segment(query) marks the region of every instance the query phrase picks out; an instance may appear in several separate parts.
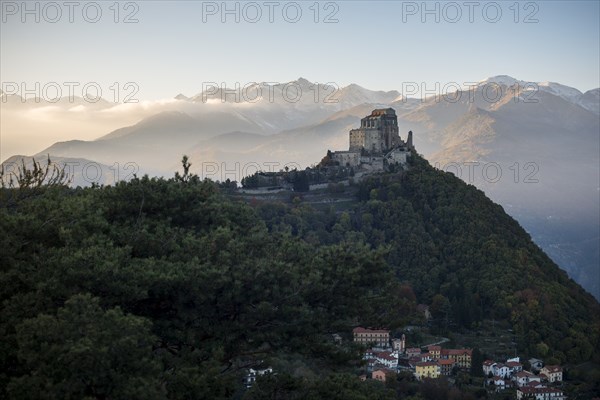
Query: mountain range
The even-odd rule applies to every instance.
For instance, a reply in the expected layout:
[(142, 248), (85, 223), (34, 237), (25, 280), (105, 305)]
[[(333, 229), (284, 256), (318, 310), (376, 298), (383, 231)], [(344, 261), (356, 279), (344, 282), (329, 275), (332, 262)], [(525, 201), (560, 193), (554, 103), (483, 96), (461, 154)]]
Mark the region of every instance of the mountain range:
[[(259, 169), (281, 169), (285, 164), (302, 168), (317, 163), (328, 150), (346, 150), (348, 145), (348, 131), (374, 108), (391, 107), (397, 111), (402, 138), (412, 129), (417, 150), (439, 168), (451, 172), (481, 189), (521, 223), (539, 245), (573, 278), (596, 297), (600, 298), (599, 246), (600, 212), (600, 88), (585, 92), (554, 82), (527, 82), (503, 75), (489, 78), (473, 86), (450, 93), (418, 99), (405, 97), (397, 91), (372, 91), (353, 84), (340, 88), (333, 84), (315, 84), (303, 78), (284, 84), (259, 83), (243, 87), (235, 98), (235, 89), (208, 87), (194, 95), (180, 94), (170, 101), (116, 106), (107, 103), (59, 102), (49, 105), (2, 94), (2, 110), (15, 119), (14, 126), (18, 127), (21, 116), (44, 107), (62, 116), (86, 114), (101, 120), (109, 115), (135, 115), (139, 121), (110, 131), (93, 140), (70, 140), (58, 142), (31, 155), (37, 159), (50, 155), (53, 160), (75, 159), (82, 164), (95, 162), (103, 172), (101, 183), (107, 184), (127, 174), (111, 175), (110, 167), (135, 164), (137, 174), (169, 176), (178, 168), (182, 153), (190, 156), (193, 171), (216, 180), (238, 179)], [(24, 156), (12, 156), (5, 163), (17, 161)], [(86, 183), (78, 174), (74, 184)]]

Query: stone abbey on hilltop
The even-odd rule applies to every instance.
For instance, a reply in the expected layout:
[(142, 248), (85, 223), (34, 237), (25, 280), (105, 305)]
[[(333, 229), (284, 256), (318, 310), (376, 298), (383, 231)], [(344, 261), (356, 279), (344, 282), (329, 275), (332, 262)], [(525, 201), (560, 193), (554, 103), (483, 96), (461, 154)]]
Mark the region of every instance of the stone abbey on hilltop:
[(241, 180), (244, 189), (272, 192), (282, 190), (307, 191), (328, 188), (330, 184), (339, 184), (347, 186), (351, 182), (355, 182), (370, 174), (387, 171), (393, 172), (406, 167), (407, 160), (414, 148), (412, 141), (412, 131), (408, 132), (406, 143), (400, 138), (396, 113), (392, 108), (374, 109), (371, 114), (361, 119), (361, 127), (349, 131), (349, 151), (328, 151), (326, 155), (317, 166), (300, 171), (258, 172)]
[(368, 171), (379, 171), (384, 170), (386, 165), (398, 164), (402, 165), (406, 164), (407, 158), (414, 147), (412, 141), (412, 131), (408, 132), (406, 143), (400, 138), (396, 113), (393, 108), (373, 110), (371, 114), (361, 119), (361, 124), (360, 128), (349, 130), (349, 151), (328, 152), (329, 159), (341, 166), (346, 166)]

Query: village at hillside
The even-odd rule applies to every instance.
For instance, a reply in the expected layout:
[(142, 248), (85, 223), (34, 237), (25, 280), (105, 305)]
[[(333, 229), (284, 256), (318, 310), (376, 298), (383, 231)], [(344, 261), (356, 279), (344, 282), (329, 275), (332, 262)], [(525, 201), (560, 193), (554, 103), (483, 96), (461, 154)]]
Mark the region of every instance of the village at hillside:
[[(393, 339), (389, 330), (355, 327), (352, 333), (354, 343), (367, 347), (363, 356), (367, 364), (361, 379), (372, 379), (384, 382), (397, 374), (408, 371), (419, 381), (430, 379), (454, 379), (459, 372), (471, 374), (473, 370), (473, 349), (460, 349), (444, 348), (438, 344), (422, 347), (407, 347), (405, 334)], [(531, 371), (525, 370), (518, 356), (504, 361), (484, 360), (481, 367), (484, 377), (484, 385), (489, 391), (500, 392), (511, 389), (516, 391), (516, 399), (557, 400), (567, 399), (560, 387), (563, 379), (563, 371), (560, 365), (544, 365), (542, 360), (532, 358), (527, 361)]]

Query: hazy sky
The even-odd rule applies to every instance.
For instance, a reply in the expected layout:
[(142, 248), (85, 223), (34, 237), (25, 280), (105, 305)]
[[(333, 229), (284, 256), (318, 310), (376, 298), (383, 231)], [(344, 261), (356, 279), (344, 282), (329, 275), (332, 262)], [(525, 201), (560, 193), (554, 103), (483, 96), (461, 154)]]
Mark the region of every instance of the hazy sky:
[[(121, 95), (129, 93), (121, 87), (127, 82), (135, 82), (139, 88), (138, 99), (170, 98), (181, 92), (192, 96), (200, 91), (204, 82), (224, 82), (232, 88), (236, 82), (268, 81), (285, 82), (301, 77), (320, 82), (334, 82), (342, 86), (353, 83), (372, 89), (401, 90), (403, 82), (425, 82), (432, 89), (435, 82), (471, 82), (502, 73), (527, 81), (556, 81), (585, 91), (600, 86), (599, 1), (567, 2), (440, 2), (362, 1), (306, 2), (228, 2), (172, 1), (114, 2), (74, 2), (73, 7), (62, 2), (28, 2), (25, 11), (22, 2), (2, 1), (0, 78), (2, 82), (26, 82), (29, 88), (35, 83), (97, 82), (106, 96), (113, 82), (119, 82)], [(123, 23), (129, 14), (139, 22)], [(233, 12), (223, 15), (225, 7)], [(96, 18), (98, 8), (103, 15)]]

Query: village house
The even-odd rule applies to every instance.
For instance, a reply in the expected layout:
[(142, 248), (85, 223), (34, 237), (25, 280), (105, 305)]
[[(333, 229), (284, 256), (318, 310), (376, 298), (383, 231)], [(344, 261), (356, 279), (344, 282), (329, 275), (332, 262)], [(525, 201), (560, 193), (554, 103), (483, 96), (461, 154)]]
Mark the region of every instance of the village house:
[(414, 370), (416, 368), (416, 364), (423, 362), (425, 361), (419, 356), (413, 356), (408, 359), (408, 361), (410, 368)]
[(534, 372), (539, 372), (543, 366), (544, 365), (543, 361), (535, 358), (532, 358), (528, 360), (531, 367), (531, 370)]
[(387, 371), (386, 371), (383, 369), (378, 369), (372, 372), (372, 379), (382, 382), (384, 382), (386, 381), (386, 377)]
[(375, 360), (380, 364), (390, 369), (396, 369), (398, 364), (398, 359), (393, 353), (385, 351), (386, 352), (383, 352), (375, 353)]
[(440, 377), (440, 369), (439, 365), (435, 362), (429, 361), (431, 362), (420, 362), (415, 365), (415, 375), (418, 380), (421, 380), (426, 378), (430, 378), (434, 379)]
[(366, 345), (373, 344), (380, 347), (386, 348), (390, 347), (390, 343), (389, 330), (381, 329), (368, 329), (361, 327), (357, 327), (353, 329), (353, 334), (354, 342)]
[(526, 386), (535, 388), (544, 387), (546, 386), (540, 381), (536, 380), (531, 380)]
[(405, 353), (408, 358), (419, 356), (421, 353), (421, 349), (419, 348), (410, 348), (406, 349)]
[(494, 365), (493, 370), (493, 375), (496, 376), (504, 378), (509, 378), (510, 376), (510, 370), (505, 364), (501, 363), (498, 363)]
[(537, 382), (537, 383), (541, 382), (541, 378), (540, 377), (535, 375), (528, 371), (519, 371), (512, 376), (512, 378), (515, 382), (518, 387), (524, 387), (528, 385), (532, 382)]
[(548, 382), (552, 383), (557, 382), (561, 382), (563, 373), (562, 374), (562, 369), (560, 366), (556, 365), (547, 365), (549, 366), (544, 366), (540, 371), (540, 376), (541, 376), (546, 378)]
[(472, 349), (441, 349), (441, 358), (446, 359), (453, 359), (456, 365), (460, 368), (471, 368), (472, 353)]
[(453, 359), (440, 359), (436, 361), (440, 368), (440, 374), (446, 376), (450, 376), (455, 365), (455, 363)]
[(429, 353), (432, 359), (439, 359), (441, 356), (441, 346), (433, 345), (427, 347)]
[(513, 377), (517, 373), (523, 371), (523, 366), (520, 362), (518, 357), (507, 360), (506, 363), (498, 363), (492, 360), (485, 360), (482, 365), (483, 372), (486, 377), (491, 375), (496, 376), (507, 379)]
[(561, 390), (555, 388), (541, 387), (529, 387), (528, 386), (517, 389), (517, 400), (525, 399), (546, 400), (565, 400), (566, 397)]
[(492, 379), (492, 381), (496, 391), (500, 391), (506, 389), (508, 382), (503, 378), (496, 376)]
[(484, 375), (488, 377), (491, 373), (493, 376), (494, 366), (497, 364), (492, 360), (485, 360), (482, 365)]
[(515, 373), (519, 372), (523, 370), (523, 367), (521, 363), (516, 361), (508, 361), (507, 360), (506, 365), (509, 369), (511, 375)]

